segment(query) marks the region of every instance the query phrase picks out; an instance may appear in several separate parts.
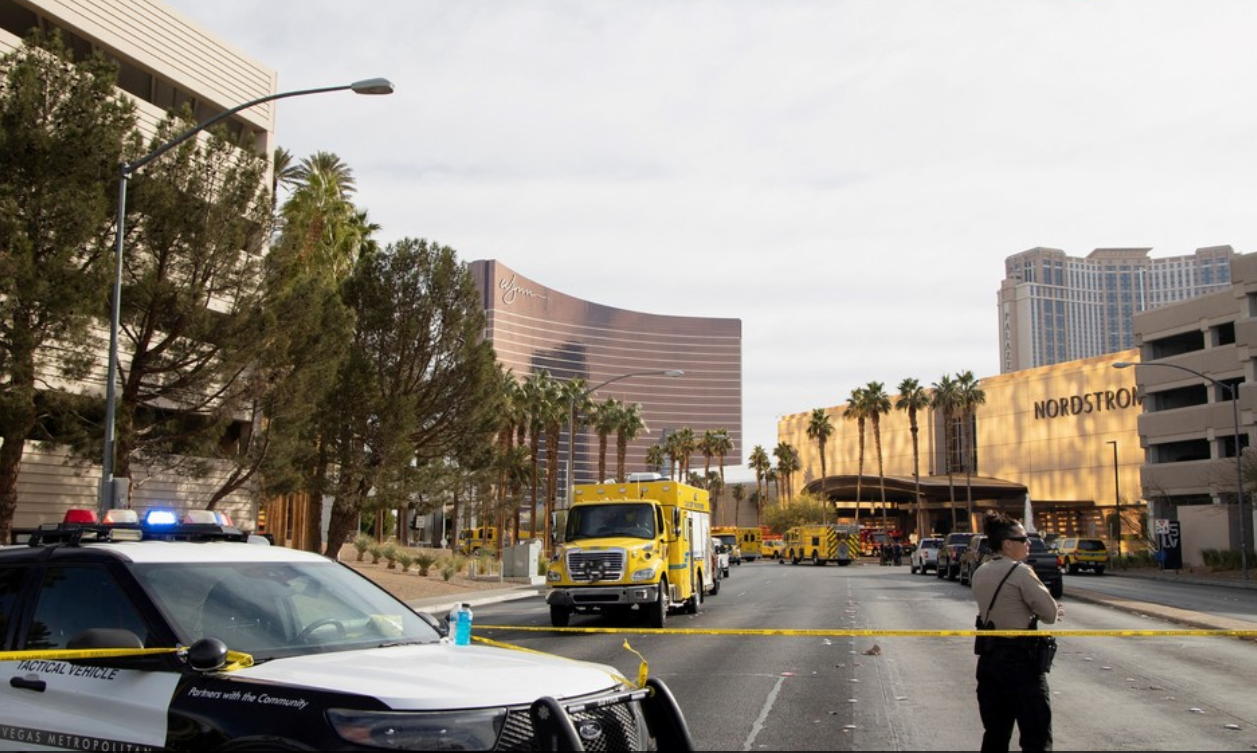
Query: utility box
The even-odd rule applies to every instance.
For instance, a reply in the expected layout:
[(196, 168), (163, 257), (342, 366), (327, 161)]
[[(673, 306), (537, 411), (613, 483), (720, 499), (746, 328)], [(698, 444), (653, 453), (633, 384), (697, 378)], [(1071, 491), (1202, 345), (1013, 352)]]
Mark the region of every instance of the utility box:
[(538, 540), (530, 540), (509, 547), (504, 553), (503, 560), (503, 577), (528, 578), (531, 582), (538, 577), (538, 569), (541, 556), (542, 542)]

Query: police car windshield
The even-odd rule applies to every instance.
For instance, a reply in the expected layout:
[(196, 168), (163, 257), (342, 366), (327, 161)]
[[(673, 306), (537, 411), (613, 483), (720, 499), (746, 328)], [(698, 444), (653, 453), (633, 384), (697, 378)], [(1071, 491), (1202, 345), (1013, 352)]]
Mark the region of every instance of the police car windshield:
[(360, 649), (385, 644), (438, 642), (440, 635), (415, 613), (378, 586), (338, 563), (329, 562), (137, 563), (131, 566), (137, 579), (168, 618), (186, 645), (207, 637), (219, 638), (232, 650), (252, 654), (255, 661), (320, 652)]
[(573, 507), (568, 514), (564, 540), (570, 542), (583, 539), (613, 537), (632, 537), (650, 539), (655, 538), (655, 526), (654, 509), (651, 505), (636, 503), (581, 505)]

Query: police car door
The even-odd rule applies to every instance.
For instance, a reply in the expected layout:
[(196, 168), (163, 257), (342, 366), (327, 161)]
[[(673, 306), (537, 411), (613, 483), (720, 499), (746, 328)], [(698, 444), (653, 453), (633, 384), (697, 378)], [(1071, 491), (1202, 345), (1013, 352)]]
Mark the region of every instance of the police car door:
[[(167, 711), (179, 674), (162, 661), (73, 659), (57, 656), (54, 652), (77, 649), (89, 629), (127, 630), (143, 642), (148, 638), (149, 629), (134, 605), (105, 567), (91, 564), (48, 565), (31, 573), (39, 578), (38, 592), (30, 620), (22, 624), (6, 624), (6, 636), (17, 651), (5, 655), (0, 663), (0, 750), (160, 750), (167, 744)], [(11, 572), (0, 572), (0, 610), (12, 593), (13, 579), (33, 569), (14, 567)], [(16, 613), (0, 611), (2, 620)], [(130, 662), (145, 669), (125, 668)]]

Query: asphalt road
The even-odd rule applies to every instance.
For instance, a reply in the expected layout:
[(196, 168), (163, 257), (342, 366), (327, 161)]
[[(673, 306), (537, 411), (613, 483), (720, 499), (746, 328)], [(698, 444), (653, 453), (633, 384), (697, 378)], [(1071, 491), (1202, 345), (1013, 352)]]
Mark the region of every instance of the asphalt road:
[[(667, 628), (777, 630), (826, 629), (835, 635), (772, 635), (660, 634), (640, 622), (574, 615), (571, 627), (609, 628), (609, 633), (517, 631), (491, 625), (549, 628), (548, 611), (541, 596), (476, 606), (476, 634), (518, 646), (611, 665), (627, 677), (636, 677), (639, 661), (624, 643), (645, 657), (652, 675), (664, 679), (679, 700), (699, 750), (976, 750), (982, 733), (974, 695), (972, 638), (941, 636), (855, 636), (839, 632), (858, 630), (954, 630), (971, 628), (976, 608), (969, 589), (955, 583), (909, 574), (908, 569), (862, 565), (843, 568), (754, 563), (735, 568), (718, 596), (707, 599), (699, 615), (672, 615)], [(1164, 591), (1168, 600), (1190, 605), (1181, 585), (1111, 577), (1066, 576), (1066, 620), (1056, 627), (1080, 630), (1181, 631), (1173, 635), (1064, 638), (1050, 681), (1053, 690), (1056, 744), (1058, 750), (1250, 750), (1257, 746), (1257, 704), (1251, 703), (1251, 679), (1257, 671), (1257, 643), (1230, 638), (1182, 635), (1183, 626), (1155, 616), (1155, 609), (1114, 609), (1097, 590), (1095, 599), (1081, 600), (1083, 589), (1126, 589), (1145, 601)], [(1251, 592), (1207, 595), (1208, 586), (1193, 585), (1194, 598), (1244, 615)]]

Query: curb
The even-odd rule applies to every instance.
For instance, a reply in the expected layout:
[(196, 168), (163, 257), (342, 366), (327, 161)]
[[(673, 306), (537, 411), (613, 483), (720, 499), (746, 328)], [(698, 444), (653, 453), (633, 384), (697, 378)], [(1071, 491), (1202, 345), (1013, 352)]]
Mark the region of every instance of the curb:
[(427, 612), (439, 618), (443, 616), (459, 604), (467, 604), (473, 607), (477, 606), (533, 597), (541, 594), (543, 587), (528, 585), (509, 588), (476, 592), (456, 598), (450, 595), (424, 598), (407, 601), (406, 604), (417, 611)]

